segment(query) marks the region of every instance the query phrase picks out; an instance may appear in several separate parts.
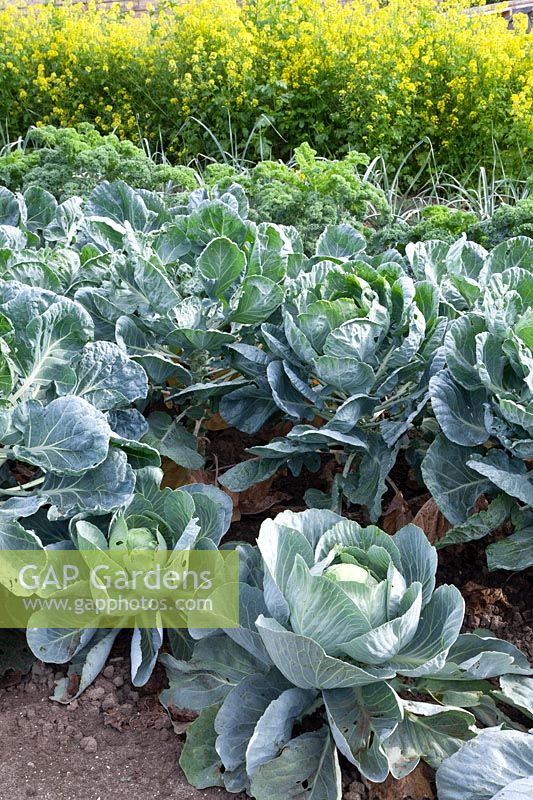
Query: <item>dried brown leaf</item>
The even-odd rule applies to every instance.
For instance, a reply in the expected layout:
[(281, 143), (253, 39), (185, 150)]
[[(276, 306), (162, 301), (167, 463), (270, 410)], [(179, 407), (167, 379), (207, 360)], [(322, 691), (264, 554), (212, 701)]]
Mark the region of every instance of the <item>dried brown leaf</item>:
[(217, 413), (212, 416), (204, 423), (207, 430), (212, 431), (218, 431), (227, 429), (231, 426)]
[(430, 498), (422, 507), (413, 519), (413, 523), (423, 530), (431, 544), (434, 544), (442, 538), (450, 530), (452, 526), (444, 516), (438, 507), (434, 499)]
[(179, 735), (184, 733), (187, 729), (197, 717), (198, 713), (185, 709), (179, 708), (174, 706), (170, 706), (169, 709), (172, 726), (175, 733)]
[(178, 465), (169, 458), (164, 456), (161, 460), (161, 467), (163, 471), (163, 477), (161, 485), (161, 488), (170, 487), (168, 488), (174, 489), (178, 488), (191, 482), (190, 471), (184, 467)]
[(501, 604), (507, 607), (511, 607), (507, 597), (501, 588), (486, 587), (474, 581), (469, 581), (463, 586), (461, 590), (468, 602), (469, 609), (471, 613), (476, 614), (483, 613), (489, 606), (494, 605)]
[(413, 516), (409, 506), (401, 492), (397, 492), (388, 507), (385, 511), (382, 517), (381, 526), (384, 531), (392, 535), (413, 520)]
[(239, 509), (243, 515), (252, 515), (261, 513), (277, 504), (289, 499), (289, 495), (281, 491), (272, 490), (272, 485), (276, 476), (274, 476), (260, 483), (259, 483), (240, 493), (239, 502)]

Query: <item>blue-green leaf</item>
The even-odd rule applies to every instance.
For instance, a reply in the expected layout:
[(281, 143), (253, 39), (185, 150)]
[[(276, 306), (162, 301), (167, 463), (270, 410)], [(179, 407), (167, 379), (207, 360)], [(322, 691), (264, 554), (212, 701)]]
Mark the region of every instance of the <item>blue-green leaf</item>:
[(279, 756), (271, 761), (260, 766), (252, 778), (251, 791), (256, 800), (304, 800), (341, 800), (342, 791), (341, 776), (336, 750), (328, 732), (324, 730), (315, 732), (305, 733), (290, 741)]
[(235, 243), (224, 237), (212, 239), (202, 252), (197, 261), (198, 270), (205, 283), (207, 291), (217, 297), (222, 296), (226, 290), (230, 288), (244, 271), (246, 263), (246, 256)]
[[(527, 792), (533, 788), (533, 737), (529, 734), (516, 731), (487, 730), (481, 733), (474, 739), (466, 744), (456, 753), (445, 760), (437, 770), (436, 781), (439, 800), (518, 800), (532, 796)], [(521, 785), (515, 781), (524, 781)], [(506, 786), (510, 790), (505, 793)], [(512, 789), (514, 783), (516, 790)]]

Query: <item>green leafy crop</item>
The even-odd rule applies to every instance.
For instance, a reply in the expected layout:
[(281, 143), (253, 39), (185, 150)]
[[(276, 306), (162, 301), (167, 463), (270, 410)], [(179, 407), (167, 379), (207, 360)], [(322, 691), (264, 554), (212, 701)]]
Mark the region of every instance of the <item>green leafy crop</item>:
[[(240, 186), (213, 201), (196, 195), (188, 207), (170, 209), (158, 195), (119, 183), (101, 183), (84, 203), (77, 197), (60, 203), (46, 190), (29, 186), (23, 195), (0, 189), (0, 550), (117, 546), (117, 528), (123, 545), (186, 549), (204, 537), (216, 548), (231, 519), (231, 500), (217, 488), (201, 487), (206, 499), (198, 503), (198, 487), (183, 491), (159, 490), (161, 455), (189, 469), (203, 467), (197, 440), (185, 423), (203, 407), (196, 402), (193, 383), (209, 373), (209, 361), (239, 332), (268, 319), (282, 301), (280, 283), (291, 240), (279, 229), (251, 225), (243, 216), (248, 208)], [(38, 657), (61, 664), (74, 657), (73, 669), (80, 674), (82, 689), (95, 678), (118, 632), (29, 629), (29, 644)], [(136, 630), (132, 640), (132, 678), (137, 685), (145, 682), (151, 673), (162, 639), (162, 631)], [(192, 391), (179, 416), (151, 410), (150, 403), (166, 399), (177, 387)], [(204, 397), (216, 397), (225, 392), (228, 382), (215, 375), (208, 388), (201, 384)], [(176, 518), (179, 508), (184, 537), (180, 537)], [(58, 689), (58, 699), (65, 698), (65, 687)]]
[(190, 728), (180, 762), (189, 781), (198, 788), (223, 785), (231, 792), (245, 791), (258, 800), (279, 800), (313, 794), (323, 800), (341, 800), (340, 754), (370, 780), (381, 783), (389, 773), (399, 779), (414, 770), (421, 758), (435, 767), (476, 735), (476, 724), (491, 724), (498, 713), (494, 700), (508, 696), (488, 679), (520, 680), (530, 671), (526, 658), (512, 645), (485, 633), (461, 634), (464, 606), (459, 590), (446, 584), (435, 589), (436, 553), (421, 530), (410, 524), (392, 537), (375, 527), (365, 528), (329, 511), (313, 509), (300, 513), (284, 512), (261, 526), (257, 548), (236, 544), (241, 556), (241, 628), (211, 632), (190, 630), (195, 645), (188, 659), (162, 655), (171, 686), (161, 697), (164, 705), (196, 710), (200, 714)]
[[(492, 730), (483, 732), (473, 740), (465, 745), (455, 754), (446, 759), (438, 769), (436, 779), (439, 800), (515, 800), (526, 799), (533, 791), (533, 738), (525, 732)], [(510, 687), (514, 683), (513, 679), (503, 679)], [(467, 788), (462, 779), (465, 775), (469, 775)], [(520, 692), (521, 685), (520, 680), (515, 687)]]
[[(533, 484), (527, 467), (533, 456), (533, 241), (522, 236), (501, 243), (489, 253), (479, 246), (462, 239), (450, 247), (438, 242), (408, 248), (413, 268), (439, 285), (442, 300), (451, 318), (444, 340), (445, 363), (442, 370), (432, 377), (429, 384), (432, 407), (441, 431), (429, 449), (422, 468), (425, 481), (447, 519), (458, 526), (447, 534), (439, 545), (477, 539), (495, 529), (511, 517), (515, 527), (513, 535), (489, 546), (487, 554), (490, 569), (524, 569), (533, 563), (532, 509), (533, 503)], [(482, 493), (494, 499), (488, 510), (468, 517)]]
[[(436, 239), (453, 242), (464, 233), (468, 231), (468, 239), (478, 240), (473, 233), (479, 220), (475, 213), (452, 209), (444, 205), (430, 205), (423, 208), (420, 221), (413, 225), (402, 221), (398, 221), (378, 227), (377, 231), (367, 232), (369, 240), (368, 246), (370, 252), (380, 252), (388, 247), (394, 247), (404, 252), (406, 245), (412, 242), (424, 241)], [(510, 232), (506, 238), (514, 234)]]
[(275, 439), (269, 444), (248, 449), (255, 459), (236, 465), (221, 478), (223, 485), (237, 492), (268, 477), (285, 464), (297, 475), (304, 465), (315, 471), (321, 466), (320, 453), (338, 452), (342, 470), (336, 477), (332, 499), (312, 490), (307, 495), (308, 504), (338, 507), (342, 495), (350, 502), (367, 506), (373, 520), (379, 518), (388, 475), (393, 466), (403, 436), (427, 403), (429, 377), (441, 368), (441, 345), (447, 322), (439, 313), (438, 289), (427, 281), (413, 282), (397, 253), (391, 252), (373, 260), (364, 254), (365, 239), (348, 225), (328, 227), (318, 242), (316, 254), (303, 270), (287, 281), (285, 300), (279, 324), (265, 323), (258, 334), (261, 345), (258, 349), (237, 345), (230, 348), (230, 360), (239, 372), (253, 381), (251, 386), (240, 387), (222, 399), (219, 411), (230, 424), (249, 433), (257, 431), (272, 416), (281, 412), (295, 424), (287, 436)]
[(206, 167), (206, 181), (209, 186), (218, 183), (223, 186), (237, 180), (247, 192), (251, 206), (251, 219), (260, 222), (265, 220), (284, 225), (295, 225), (301, 234), (306, 252), (313, 252), (319, 237), (326, 225), (346, 222), (352, 224), (368, 221), (376, 227), (391, 220), (391, 211), (383, 191), (358, 175), (358, 167), (368, 164), (368, 157), (356, 152), (351, 152), (341, 160), (316, 159), (317, 153), (305, 142), (294, 150), (294, 166), (272, 161), (262, 161), (247, 172), (241, 173), (215, 165)]
[(504, 204), (497, 208), (491, 218), (469, 226), (467, 230), (468, 237), (488, 248), (492, 248), (509, 238), (517, 236), (526, 236), (533, 239), (533, 195), (520, 200), (513, 206)]
[[(532, 241), (521, 236), (488, 251), (463, 237), (451, 244), (441, 241), (407, 244), (405, 257), (395, 250), (369, 256), (362, 233), (347, 223), (326, 226), (309, 257), (295, 227), (251, 220), (247, 195), (240, 184), (197, 189), (184, 198), (104, 181), (88, 194), (59, 202), (50, 191), (31, 184), (21, 194), (0, 188), (0, 555), (8, 563), (7, 551), (96, 550), (130, 554), (140, 546), (166, 560), (166, 551), (237, 549), (240, 559), (240, 628), (168, 630), (167, 641), (174, 655), (162, 655), (171, 682), (162, 702), (200, 712), (190, 729), (180, 762), (189, 780), (198, 787), (217, 785), (264, 800), (311, 796), (325, 800), (341, 800), (339, 753), (373, 782), (408, 774), (423, 759), (440, 772), (445, 800), (450, 782), (445, 761), (484, 727), (516, 729), (515, 710), (529, 715), (531, 690), (526, 659), (514, 646), (482, 631), (460, 635), (465, 604), (455, 586), (436, 586), (437, 554), (421, 530), (410, 524), (391, 537), (376, 527), (362, 527), (334, 512), (345, 502), (366, 507), (372, 520), (379, 517), (387, 480), (400, 448), (416, 452), (427, 486), (454, 527), (440, 545), (479, 537), (511, 518), (516, 532), (489, 547), (489, 566), (522, 567), (531, 554), (532, 498)], [(215, 486), (195, 484), (163, 489), (162, 456), (192, 471), (203, 468), (202, 421), (215, 413), (248, 434), (277, 419), (292, 425), (287, 434), (249, 448), (251, 458), (223, 473), (219, 482), (236, 492), (287, 467), (295, 474), (334, 457), (338, 466), (331, 494), (309, 490), (305, 499), (312, 508), (300, 514), (286, 512), (263, 524), (257, 545), (220, 543), (229, 530), (233, 509), (230, 497)], [(51, 663), (70, 663), (68, 677), (58, 682), (54, 699), (67, 703), (92, 682), (104, 664), (119, 630), (28, 627), (27, 637), (34, 654)], [(132, 680), (136, 686), (148, 681), (164, 641), (163, 629), (136, 617), (131, 643)], [(486, 510), (468, 516), (482, 493), (492, 501)]]
[(94, 187), (103, 180), (115, 181), (121, 179), (133, 187), (151, 190), (161, 189), (167, 184), (172, 184), (174, 191), (193, 190), (197, 184), (194, 171), (186, 167), (158, 164), (148, 157), (143, 150), (127, 140), (121, 140), (113, 134), (101, 135), (90, 123), (81, 123), (77, 129), (48, 126), (30, 129), (26, 137), (23, 148), (15, 149), (0, 157), (0, 183), (13, 191), (23, 190), (31, 186), (37, 186), (50, 192), (60, 201), (76, 195), (87, 197)]
[[(76, 196), (59, 203), (49, 191), (31, 185), (21, 195), (0, 189), (0, 547), (7, 550), (24, 541), (29, 547), (80, 546), (79, 521), (85, 521), (101, 546), (116, 544), (116, 527), (140, 501), (146, 483), (160, 507), (139, 511), (140, 519), (120, 530), (123, 542), (175, 547), (177, 531), (169, 527), (168, 492), (159, 492), (161, 456), (187, 469), (202, 469), (205, 460), (197, 436), (203, 418), (217, 412), (236, 427), (253, 433), (275, 418), (294, 424), (288, 434), (250, 449), (251, 458), (222, 475), (221, 483), (238, 491), (288, 466), (294, 472), (319, 469), (321, 458), (335, 456), (339, 465), (331, 495), (311, 490), (305, 498), (310, 505), (340, 509), (343, 500), (362, 506), (377, 520), (390, 469), (409, 432), (430, 417), (430, 399), (440, 431), (428, 450), (423, 469), (427, 485), (455, 528), (443, 543), (478, 537), (510, 517), (517, 528), (514, 535), (489, 549), (490, 565), (520, 567), (531, 547), (531, 483), (527, 466), (531, 458), (531, 240), (517, 237), (488, 252), (463, 238), (451, 246), (441, 242), (421, 243), (372, 257), (366, 254), (364, 238), (350, 225), (328, 226), (319, 238), (314, 256), (308, 258), (295, 228), (250, 221), (248, 200), (241, 186), (192, 192), (185, 203), (120, 182), (99, 184), (85, 201)], [(162, 637), (141, 632), (133, 640), (149, 660), (135, 658), (135, 681), (147, 679)], [(72, 650), (54, 640), (34, 643), (35, 651), (51, 660), (67, 661)], [(75, 644), (77, 670), (102, 634), (81, 633)], [(466, 516), (482, 493), (493, 499), (487, 512)], [(212, 503), (227, 514), (227, 499), (219, 493)], [(338, 583), (345, 569), (328, 572), (328, 585)], [(218, 527), (216, 546), (230, 522)]]

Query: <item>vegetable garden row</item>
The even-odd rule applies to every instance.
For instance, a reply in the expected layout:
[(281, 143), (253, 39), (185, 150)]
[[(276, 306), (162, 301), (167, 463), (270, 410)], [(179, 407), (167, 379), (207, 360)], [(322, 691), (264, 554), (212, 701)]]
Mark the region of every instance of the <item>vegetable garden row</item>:
[[(527, 731), (533, 717), (533, 687), (528, 659), (517, 647), (486, 630), (463, 632), (464, 600), (458, 588), (438, 581), (437, 549), (479, 540), (479, 557), (491, 570), (520, 571), (533, 566), (533, 239), (517, 234), (488, 249), (462, 235), (453, 242), (432, 239), (378, 252), (352, 223), (331, 224), (305, 245), (297, 227), (273, 223), (255, 208), (252, 222), (246, 191), (230, 179), (179, 195), (132, 188), (122, 181), (99, 183), (88, 196), (62, 199), (33, 183), (21, 193), (0, 188), (0, 546), (4, 572), (21, 550), (238, 550), (240, 628), (172, 630), (136, 627), (131, 636), (132, 683), (144, 686), (158, 661), (165, 666), (169, 686), (160, 697), (164, 707), (196, 711), (179, 763), (195, 787), (219, 786), (263, 800), (341, 800), (341, 767), (349, 763), (370, 783), (407, 776), (422, 759), (435, 769), (438, 800), (526, 798), (533, 789), (533, 746)], [(26, 633), (31, 650), (42, 661), (70, 665), (67, 677), (57, 681), (54, 699), (67, 704), (80, 695), (102, 671), (120, 631), (30, 627)], [(250, 543), (232, 536), (233, 497), (280, 475), (307, 483), (305, 511), (286, 510), (264, 521)], [(378, 527), (387, 493), (407, 468), (428, 491), (450, 526), (434, 547), (423, 530), (410, 522), (391, 535)], [(205, 433), (226, 427), (242, 433), (247, 452), (231, 467), (216, 469), (211, 483), (198, 481), (213, 465)]]

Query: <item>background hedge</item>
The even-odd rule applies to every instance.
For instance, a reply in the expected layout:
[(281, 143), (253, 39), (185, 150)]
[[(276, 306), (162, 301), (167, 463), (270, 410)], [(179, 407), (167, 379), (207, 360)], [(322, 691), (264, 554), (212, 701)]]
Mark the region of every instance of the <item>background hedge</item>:
[(184, 160), (201, 152), (213, 154), (218, 150), (210, 134), (193, 117), (207, 126), (225, 149), (241, 149), (251, 135), (248, 156), (269, 155), (287, 158), (295, 145), (306, 139), (324, 155), (340, 155), (352, 147), (372, 154), (383, 153), (391, 166), (397, 165), (408, 149), (426, 135), (432, 139), (439, 165), (462, 176), (482, 163), (492, 163), (494, 143), (507, 170), (516, 175), (530, 159), (533, 136), (533, 36), (524, 34), (526, 16), (517, 18), (517, 32), (506, 31), (506, 22), (497, 15), (468, 16), (460, 6), (424, 0), (390, 3), (382, 8), (368, 0), (343, 5), (335, 0), (257, 0), (238, 4), (232, 0), (201, 0), (168, 5), (137, 17), (118, 10), (46, 5), (21, 11), (9, 6), (0, 12), (0, 125), (11, 140), (34, 124), (70, 125), (90, 120), (103, 132), (116, 131), (120, 137), (145, 138), (153, 148), (162, 145), (172, 160)]

